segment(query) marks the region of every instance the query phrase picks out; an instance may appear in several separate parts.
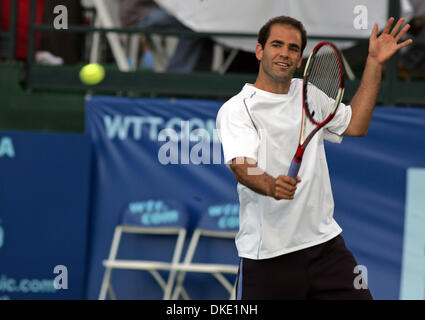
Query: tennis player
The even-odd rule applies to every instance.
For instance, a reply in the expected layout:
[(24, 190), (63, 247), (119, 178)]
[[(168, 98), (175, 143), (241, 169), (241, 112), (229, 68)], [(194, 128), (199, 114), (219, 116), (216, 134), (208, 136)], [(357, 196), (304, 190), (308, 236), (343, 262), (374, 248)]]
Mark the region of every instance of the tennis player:
[(401, 38), (409, 28), (401, 18), (393, 27), (394, 18), (389, 19), (382, 33), (378, 36), (378, 25), (374, 26), (369, 42), (369, 51), (361, 83), (349, 106), (341, 104), (333, 120), (313, 137), (306, 150), (298, 177), (294, 179), (286, 175), (294, 153), (298, 145), (301, 120), (302, 96), (302, 80), (293, 78), (294, 72), (301, 66), (303, 53), (306, 43), (306, 32), (301, 22), (290, 17), (280, 16), (270, 20), (259, 30), (256, 56), (259, 62), (259, 71), (255, 84), (246, 84), (241, 91), (222, 106), (217, 115), (217, 127), (222, 144), (225, 160), (238, 182), (237, 188), (240, 202), (240, 228), (236, 240), (240, 262), (236, 297), (240, 299), (372, 299), (372, 295), (364, 283), (356, 286), (356, 260), (347, 248), (340, 234), (342, 230), (333, 218), (334, 204), (324, 147), (324, 140), (340, 143), (344, 135), (355, 136), (365, 136), (367, 132), (381, 84), (382, 71), (389, 58), (401, 48), (411, 43), (411, 39), (400, 43)]

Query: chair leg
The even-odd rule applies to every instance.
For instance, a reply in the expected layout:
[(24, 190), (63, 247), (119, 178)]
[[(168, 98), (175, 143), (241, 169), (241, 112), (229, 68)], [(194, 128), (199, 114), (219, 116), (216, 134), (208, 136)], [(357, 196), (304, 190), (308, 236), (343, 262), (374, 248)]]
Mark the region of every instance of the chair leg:
[(236, 276), (235, 282), (233, 286), (232, 292), (230, 298), (230, 300), (236, 300), (236, 288), (237, 282), (237, 278)]
[(149, 272), (154, 278), (157, 282), (163, 291), (165, 291), (166, 287), (166, 284), (164, 280), (160, 274), (155, 270), (149, 270)]
[(185, 272), (181, 272), (180, 272), (178, 276), (177, 284), (173, 292), (171, 300), (178, 300), (181, 294), (184, 300), (189, 300), (191, 299), (184, 287), (183, 285), (185, 274)]
[(112, 300), (117, 300), (116, 294), (115, 293), (113, 289), (111, 283), (109, 286), (109, 294)]
[(179, 298), (182, 286), (181, 280), (182, 280), (180, 275), (180, 273), (177, 281), (177, 284), (172, 295), (172, 300), (178, 300)]
[(181, 290), (181, 294), (185, 300), (191, 300), (191, 299), (184, 287), (182, 286)]
[(104, 276), (102, 283), (101, 290), (99, 296), (99, 300), (105, 300), (107, 295), (108, 289), (110, 286), (110, 281), (112, 270), (111, 268), (106, 268)]
[(174, 281), (176, 277), (176, 272), (175, 270), (171, 270), (169, 275), (167, 284), (165, 289), (164, 296), (163, 300), (169, 300), (171, 299), (172, 289), (174, 282)]
[(223, 286), (229, 293), (231, 295), (232, 295), (233, 287), (231, 283), (220, 273), (214, 273), (213, 275)]

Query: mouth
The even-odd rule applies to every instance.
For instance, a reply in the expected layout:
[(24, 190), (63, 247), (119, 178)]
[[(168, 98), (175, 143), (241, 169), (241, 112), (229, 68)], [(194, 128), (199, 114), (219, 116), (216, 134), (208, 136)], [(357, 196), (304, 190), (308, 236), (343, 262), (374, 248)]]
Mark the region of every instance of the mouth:
[(280, 69), (284, 69), (285, 70), (290, 68), (291, 64), (284, 62), (275, 62), (275, 66), (276, 64)]

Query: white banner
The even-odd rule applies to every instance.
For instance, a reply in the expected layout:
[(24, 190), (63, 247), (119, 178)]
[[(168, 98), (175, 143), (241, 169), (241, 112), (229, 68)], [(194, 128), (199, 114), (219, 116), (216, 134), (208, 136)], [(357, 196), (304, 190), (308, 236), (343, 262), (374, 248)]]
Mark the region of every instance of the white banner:
[[(288, 15), (301, 21), (304, 25), (309, 36), (343, 36), (359, 38), (368, 38), (375, 22), (381, 29), (385, 24), (388, 18), (388, 0), (261, 0), (154, 0), (161, 6), (194, 31), (203, 32), (214, 32), (247, 33), (257, 34), (259, 30), (270, 18), (281, 15)], [(228, 38), (223, 37), (214, 39), (227, 46), (251, 52), (255, 52), (255, 47), (257, 42), (255, 38)], [(412, 10), (408, 0), (401, 0), (403, 16), (411, 18)], [(339, 48), (348, 47), (353, 42), (339, 42)], [(308, 54), (316, 41), (309, 41), (309, 45), (306, 50)]]

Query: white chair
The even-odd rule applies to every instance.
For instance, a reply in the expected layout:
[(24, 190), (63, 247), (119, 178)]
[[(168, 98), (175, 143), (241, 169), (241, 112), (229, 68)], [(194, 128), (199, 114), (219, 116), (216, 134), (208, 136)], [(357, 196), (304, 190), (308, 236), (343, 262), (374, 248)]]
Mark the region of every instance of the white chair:
[[(163, 291), (163, 299), (169, 299), (171, 294), (176, 275), (175, 265), (179, 264), (186, 235), (186, 229), (189, 219), (187, 211), (180, 203), (172, 201), (152, 200), (133, 202), (128, 204), (122, 214), (120, 223), (115, 229), (108, 259), (103, 261), (105, 268), (105, 272), (99, 296), (99, 300), (105, 300), (108, 292), (111, 299), (117, 299), (112, 286), (111, 281), (112, 269), (136, 270), (147, 271), (152, 275)], [(132, 260), (117, 259), (118, 252), (123, 233), (128, 233), (150, 235), (172, 239), (171, 244), (174, 248), (172, 256), (168, 261)], [(167, 271), (168, 279), (161, 275), (159, 271)]]
[[(189, 301), (190, 297), (184, 286), (185, 277), (187, 272), (209, 274), (216, 278), (219, 282), (227, 291), (230, 299), (235, 299), (235, 290), (236, 276), (238, 272), (238, 258), (235, 245), (235, 237), (239, 228), (239, 204), (231, 204), (213, 205), (204, 210), (202, 214), (198, 225), (193, 234), (183, 262), (174, 267), (179, 271), (176, 282), (176, 286), (173, 292), (172, 299), (177, 300), (180, 296)], [(220, 250), (220, 254), (226, 250), (232, 253), (231, 261), (224, 263), (217, 263), (194, 261), (199, 244), (201, 239), (227, 239), (219, 244), (223, 246)], [(230, 282), (223, 274), (234, 275), (234, 281)], [(213, 251), (209, 253), (213, 256)]]

